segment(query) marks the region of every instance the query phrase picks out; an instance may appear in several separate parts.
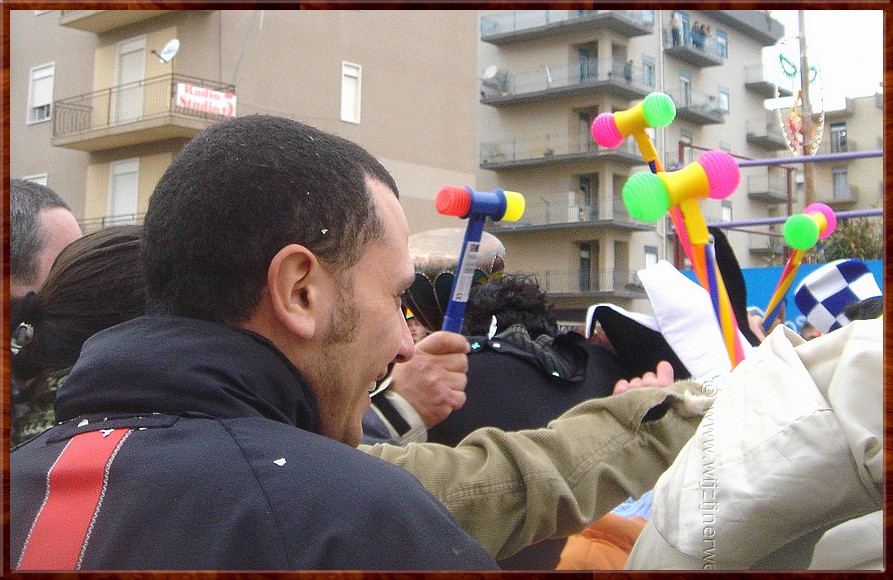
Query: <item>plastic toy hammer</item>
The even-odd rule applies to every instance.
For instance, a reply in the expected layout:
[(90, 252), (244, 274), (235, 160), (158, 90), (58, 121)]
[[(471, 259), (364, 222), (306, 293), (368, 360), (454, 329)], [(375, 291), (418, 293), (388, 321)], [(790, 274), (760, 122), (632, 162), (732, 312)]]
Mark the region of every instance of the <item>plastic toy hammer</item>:
[[(591, 132), (594, 139), (600, 146), (610, 148), (618, 147), (626, 136), (633, 135), (641, 153), (653, 173), (658, 173), (664, 171), (655, 147), (645, 129), (651, 127), (655, 128), (668, 126), (676, 116), (675, 104), (669, 95), (659, 92), (654, 92), (646, 96), (644, 100), (629, 109), (612, 113), (601, 113), (592, 123)], [(681, 245), (690, 261), (694, 264), (696, 259), (680, 208), (673, 205), (669, 211)]]
[(622, 195), (630, 215), (643, 221), (653, 222), (659, 220), (669, 209), (679, 206), (692, 248), (692, 266), (702, 287), (709, 292), (733, 367), (743, 359), (743, 352), (737, 330), (738, 326), (721, 276), (712, 256), (712, 247), (707, 251), (710, 238), (706, 223), (698, 203), (699, 198), (725, 199), (733, 193), (740, 181), (740, 168), (732, 156), (722, 150), (706, 151), (698, 160), (677, 171), (656, 173), (642, 172), (634, 174), (624, 185)]
[(639, 172), (629, 178), (623, 188), (622, 195), (626, 206), (631, 216), (646, 222), (658, 221), (672, 206), (681, 206), (692, 244), (707, 243), (709, 236), (705, 222), (697, 204), (699, 198), (725, 199), (735, 191), (740, 181), (740, 168), (733, 158), (723, 150), (706, 151), (698, 160), (679, 170), (659, 173)]
[(477, 192), (468, 187), (444, 186), (438, 191), (435, 202), (437, 211), (441, 214), (469, 219), (446, 312), (444, 318), (442, 329), (458, 333), (461, 331), (462, 323), (476, 264), (483, 228), (487, 218), (497, 221), (506, 221), (513, 222), (519, 220), (523, 214), (525, 207), (524, 197), (520, 193), (496, 189), (491, 192)]
[(620, 145), (626, 136), (633, 135), (641, 153), (646, 162), (650, 165), (653, 172), (663, 171), (659, 163), (657, 152), (645, 129), (651, 127), (666, 127), (675, 119), (676, 109), (671, 97), (665, 93), (655, 92), (650, 94), (641, 102), (629, 109), (612, 113), (603, 113), (597, 116), (591, 127), (591, 132), (594, 139), (601, 147), (614, 148)]
[(825, 204), (815, 203), (804, 208), (804, 213), (791, 215), (786, 221), (783, 230), (784, 237), (789, 246), (794, 249), (782, 273), (778, 284), (765, 310), (766, 314), (762, 324), (764, 331), (768, 331), (777, 316), (780, 309), (782, 299), (790, 287), (803, 259), (805, 252), (815, 246), (819, 239), (824, 239), (830, 236), (836, 228), (836, 216), (831, 208)]

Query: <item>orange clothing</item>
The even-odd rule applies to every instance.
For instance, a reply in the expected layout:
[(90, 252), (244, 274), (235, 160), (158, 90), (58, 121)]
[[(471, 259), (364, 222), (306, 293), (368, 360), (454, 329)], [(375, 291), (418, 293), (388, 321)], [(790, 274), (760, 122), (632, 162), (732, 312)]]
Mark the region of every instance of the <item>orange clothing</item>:
[(569, 537), (561, 555), (557, 570), (623, 570), (630, 552), (647, 520), (639, 517), (627, 518), (610, 513), (595, 522), (582, 532)]

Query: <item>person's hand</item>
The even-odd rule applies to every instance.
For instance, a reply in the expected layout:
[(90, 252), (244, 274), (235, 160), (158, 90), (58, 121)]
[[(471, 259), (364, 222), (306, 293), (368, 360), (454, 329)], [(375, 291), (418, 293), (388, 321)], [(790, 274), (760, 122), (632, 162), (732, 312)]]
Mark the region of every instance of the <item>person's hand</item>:
[(615, 384), (613, 394), (617, 395), (632, 389), (644, 387), (667, 387), (674, 383), (674, 373), (672, 365), (666, 361), (660, 361), (657, 366), (656, 373), (650, 372), (646, 373), (641, 377), (636, 377), (629, 381), (622, 379)]
[(748, 315), (748, 324), (751, 330), (756, 337), (761, 342), (766, 339), (766, 334), (763, 328), (763, 317), (756, 315)]
[(469, 350), (468, 340), (460, 334), (443, 331), (437, 331), (427, 336), (416, 344), (414, 357), (407, 362), (395, 364), (391, 374), (392, 380), (388, 388), (400, 394), (415, 408), (428, 428), (435, 426), (446, 418), (453, 411), (462, 407), (466, 400), (465, 389), (467, 382), (468, 361), (466, 354)]

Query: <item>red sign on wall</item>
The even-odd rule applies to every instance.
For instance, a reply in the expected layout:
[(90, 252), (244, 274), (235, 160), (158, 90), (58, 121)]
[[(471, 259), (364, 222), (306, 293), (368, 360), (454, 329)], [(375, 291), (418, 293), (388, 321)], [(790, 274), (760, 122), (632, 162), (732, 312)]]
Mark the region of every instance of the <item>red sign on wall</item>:
[(229, 117), (236, 117), (236, 94), (194, 85), (189, 83), (177, 83), (176, 103), (178, 107), (200, 112)]

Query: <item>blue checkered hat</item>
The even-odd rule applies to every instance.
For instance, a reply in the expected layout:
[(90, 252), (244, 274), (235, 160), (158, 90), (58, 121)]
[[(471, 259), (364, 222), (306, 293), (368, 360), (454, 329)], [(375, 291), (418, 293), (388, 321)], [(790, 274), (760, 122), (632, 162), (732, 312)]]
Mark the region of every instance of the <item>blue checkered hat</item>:
[(819, 268), (804, 278), (795, 290), (795, 303), (811, 324), (823, 333), (839, 328), (849, 322), (843, 311), (849, 304), (882, 295), (876, 281), (864, 262), (857, 259), (846, 259), (831, 262)]

